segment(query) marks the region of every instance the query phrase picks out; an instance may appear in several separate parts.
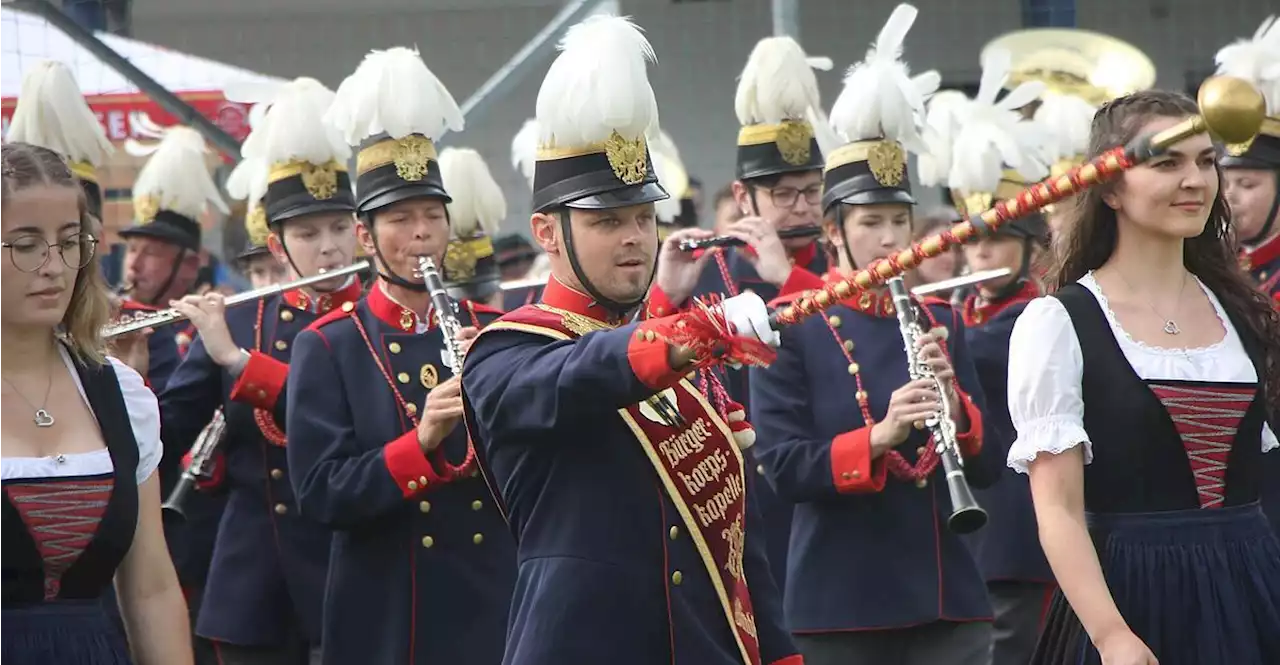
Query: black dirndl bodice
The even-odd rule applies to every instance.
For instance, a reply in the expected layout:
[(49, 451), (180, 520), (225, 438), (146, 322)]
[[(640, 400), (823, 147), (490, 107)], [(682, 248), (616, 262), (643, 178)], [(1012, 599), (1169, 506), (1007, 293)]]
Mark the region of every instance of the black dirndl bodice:
[[(1266, 416), (1266, 400), (1258, 383), (1143, 380), (1134, 370), (1117, 341), (1100, 303), (1085, 287), (1073, 283), (1055, 294), (1069, 313), (1083, 356), (1084, 427), (1092, 444), (1093, 460), (1084, 470), (1084, 492), (1088, 524), (1109, 589), (1129, 627), (1150, 647), (1162, 665), (1268, 665), (1280, 662), (1280, 546), (1258, 507), (1261, 434)], [(1054, 600), (1033, 664), (1100, 663), (1099, 656), (1062, 594)], [(1259, 345), (1239, 322), (1230, 317), (1245, 350), (1261, 378)]]
[(117, 569), (132, 544), (138, 515), (137, 467), (140, 453), (113, 366), (85, 367), (76, 362), (76, 368), (85, 396), (99, 424), (113, 470), (99, 475), (10, 479), (3, 481), (3, 581), (0, 587), (3, 633), (0, 637), (0, 661), (5, 663), (110, 664), (130, 662), (123, 635), (104, 610), (101, 596), (112, 584)]

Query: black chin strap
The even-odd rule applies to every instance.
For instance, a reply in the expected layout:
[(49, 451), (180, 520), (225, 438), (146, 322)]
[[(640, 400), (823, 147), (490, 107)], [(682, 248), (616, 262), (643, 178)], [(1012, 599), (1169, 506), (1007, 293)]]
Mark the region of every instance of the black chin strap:
[(630, 302), (621, 302), (605, 297), (589, 280), (578, 259), (573, 239), (570, 213), (566, 210), (558, 213), (567, 256), (574, 274), (585, 290), (599, 305), (615, 315), (615, 318), (622, 319), (630, 312), (637, 309), (644, 300), (651, 284), (656, 275), (656, 263), (651, 268), (649, 283), (640, 298)]
[(1031, 260), (1035, 242), (1034, 238), (1028, 236), (1023, 239), (1023, 251), (1021, 263), (1014, 279), (1008, 282), (993, 295), (989, 297), (983, 296), (988, 302), (1001, 302), (1016, 295), (1030, 278)]
[(836, 207), (835, 221), (842, 243), (841, 249), (852, 270), (857, 270), (858, 267), (852, 256), (844, 225), (844, 204), (837, 202)]
[(1265, 221), (1259, 232), (1252, 237), (1247, 239), (1241, 239), (1241, 243), (1245, 245), (1252, 246), (1260, 244), (1268, 238), (1269, 238), (1276, 221), (1277, 213), (1280, 212), (1280, 169), (1276, 169), (1272, 171), (1275, 182), (1275, 194), (1273, 198), (1272, 204)]
[(160, 301), (172, 286), (177, 275), (186, 256), (188, 249), (180, 247), (177, 255), (166, 279), (153, 297), (145, 301), (141, 301), (143, 304), (155, 307), (161, 306)]
[[(286, 255), (286, 259), (296, 275), (300, 278), (305, 278), (309, 276), (300, 270), (293, 258), (285, 242), (283, 229), (276, 233), (282, 249)], [(343, 284), (336, 289), (327, 290), (319, 288), (319, 284), (314, 284), (307, 288), (318, 293), (331, 293), (345, 287), (348, 281), (344, 280)], [(376, 246), (376, 238), (375, 240), (375, 248)]]
[(361, 216), (366, 224), (373, 242), (375, 259), (374, 266), (374, 272), (381, 278), (394, 285), (414, 292), (423, 293), (427, 292), (426, 282), (415, 282), (404, 279), (392, 270), (388, 262), (381, 251), (376, 232), (372, 212)]

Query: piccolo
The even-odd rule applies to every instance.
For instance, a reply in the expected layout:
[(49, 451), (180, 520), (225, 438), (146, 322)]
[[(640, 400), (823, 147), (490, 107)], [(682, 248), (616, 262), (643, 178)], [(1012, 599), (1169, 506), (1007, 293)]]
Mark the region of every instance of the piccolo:
[[(253, 301), (300, 288), (367, 270), (370, 264), (366, 261), (361, 261), (354, 264), (285, 283), (266, 286), (229, 297), (225, 301), (226, 307)], [(107, 326), (103, 331), (103, 337), (109, 339), (148, 328), (152, 328), (184, 320), (188, 318), (173, 308), (163, 310), (142, 312), (135, 316), (127, 316)]]
[[(716, 236), (711, 238), (696, 240), (692, 239), (683, 241), (679, 244), (679, 250), (688, 252), (715, 247), (741, 246), (745, 244), (742, 240), (729, 236)], [(821, 227), (816, 225), (803, 226), (786, 228), (776, 231), (779, 239), (795, 239), (821, 236), (822, 231)]]

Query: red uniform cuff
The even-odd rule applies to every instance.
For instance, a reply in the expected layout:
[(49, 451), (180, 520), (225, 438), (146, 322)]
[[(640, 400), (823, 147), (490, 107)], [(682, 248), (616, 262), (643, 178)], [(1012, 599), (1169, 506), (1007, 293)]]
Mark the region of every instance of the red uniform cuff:
[(666, 293), (658, 286), (654, 285), (650, 292), (646, 306), (645, 315), (644, 319), (652, 319), (670, 315), (677, 313), (681, 308), (670, 300)]
[(773, 661), (768, 665), (804, 665), (803, 655), (798, 654), (789, 656)]
[(779, 297), (808, 290), (822, 289), (826, 284), (821, 277), (799, 266), (794, 265), (786, 281), (781, 286), (777, 297)]
[(405, 498), (409, 498), (426, 489), (433, 484), (444, 481), (442, 477), (437, 474), (425, 455), (418, 441), (416, 428), (385, 444), (383, 449), (385, 463), (390, 474)]
[(886, 467), (882, 460), (871, 460), (871, 426), (865, 426), (855, 430), (843, 433), (833, 438), (831, 449), (831, 461), (833, 482), (838, 492), (847, 494), (852, 493), (871, 493), (883, 490), (886, 479)]
[(637, 327), (628, 344), (627, 353), (629, 363), (638, 380), (650, 389), (660, 391), (677, 384), (682, 377), (688, 372), (688, 368), (681, 370), (671, 368), (669, 360), (669, 345), (663, 336), (656, 335), (654, 331), (663, 327), (660, 323), (670, 325), (671, 317), (643, 323)]
[(968, 420), (969, 428), (964, 432), (957, 432), (957, 442), (961, 450), (961, 454), (967, 457), (973, 457), (980, 453), (983, 443), (983, 428), (981, 412), (966, 393), (959, 391), (959, 397)]
[(231, 390), (229, 398), (268, 411), (274, 410), (277, 401), (286, 384), (288, 375), (288, 364), (257, 351), (253, 351)]
[[(225, 455), (218, 451), (211, 459), (211, 468), (208, 475), (197, 477), (195, 485), (198, 490), (210, 490), (218, 488), (225, 478), (226, 468), (225, 459)], [(182, 458), (182, 468), (185, 470), (190, 468), (192, 461), (192, 452), (188, 451)]]

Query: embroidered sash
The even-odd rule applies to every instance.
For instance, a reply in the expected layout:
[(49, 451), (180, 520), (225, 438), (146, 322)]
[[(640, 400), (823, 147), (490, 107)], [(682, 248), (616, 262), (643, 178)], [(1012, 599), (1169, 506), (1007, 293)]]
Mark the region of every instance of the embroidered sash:
[[(617, 411), (640, 444), (676, 508), (702, 560), (746, 665), (760, 665), (758, 638), (750, 594), (743, 567), (746, 518), (746, 480), (744, 459), (734, 442), (733, 433), (706, 398), (686, 379), (652, 398)], [(511, 312), (484, 330), (513, 330), (562, 340), (575, 339), (590, 332), (608, 329), (608, 324), (580, 314), (540, 304)], [(676, 407), (683, 418), (678, 426), (670, 426), (653, 404), (661, 397)]]

